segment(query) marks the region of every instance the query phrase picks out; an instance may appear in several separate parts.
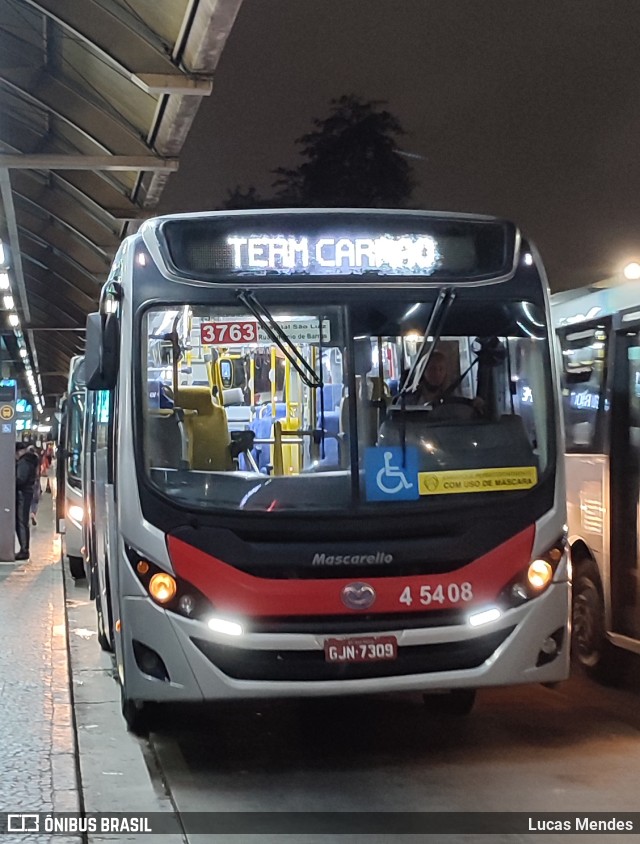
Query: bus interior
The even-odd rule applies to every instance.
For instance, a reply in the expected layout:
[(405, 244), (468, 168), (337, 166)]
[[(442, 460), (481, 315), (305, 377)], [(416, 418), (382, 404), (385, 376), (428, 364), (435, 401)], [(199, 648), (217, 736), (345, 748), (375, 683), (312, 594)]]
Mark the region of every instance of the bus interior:
[[(357, 308), (281, 306), (268, 309), (249, 300), (245, 306), (209, 306), (153, 307), (143, 319), (142, 386), (144, 466), (153, 485), (204, 504), (253, 509), (312, 507), (333, 509), (351, 504), (354, 482), (357, 496), (364, 498), (362, 478), (368, 449), (387, 446), (416, 447), (421, 471), (492, 467), (534, 467), (539, 478), (553, 461), (550, 369), (545, 344), (537, 341), (546, 335), (545, 320), (531, 303), (490, 302), (484, 308), (480, 327), (477, 307), (455, 301), (443, 318), (439, 331), (433, 332), (434, 303), (374, 302)], [(443, 396), (435, 403), (416, 402), (416, 387), (434, 350), (445, 359), (447, 382)], [(227, 482), (212, 482), (223, 473)]]

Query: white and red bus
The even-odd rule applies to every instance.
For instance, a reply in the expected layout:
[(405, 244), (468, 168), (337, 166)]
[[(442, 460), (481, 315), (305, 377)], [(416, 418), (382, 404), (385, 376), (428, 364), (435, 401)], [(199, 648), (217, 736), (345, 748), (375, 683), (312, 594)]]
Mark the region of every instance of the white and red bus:
[(468, 712), (478, 687), (562, 680), (568, 673), (570, 583), (564, 536), (565, 504), (556, 358), (550, 338), (548, 288), (540, 257), (512, 223), (488, 217), (382, 210), (274, 210), (176, 215), (150, 220), (122, 244), (102, 296), (100, 312), (88, 318), (86, 362), (90, 414), (99, 407), (96, 436), (91, 436), (94, 550), (103, 646), (115, 648), (125, 718), (131, 730), (143, 729), (148, 703), (419, 690), (449, 711)]
[(82, 468), (83, 450), (83, 430), (85, 413), (86, 395), (84, 379), (84, 356), (75, 356), (71, 359), (67, 393), (61, 409), (61, 422), (59, 432), (58, 452), (56, 468), (57, 487), (56, 492), (56, 529), (61, 535), (62, 556), (67, 557), (70, 573), (74, 579), (85, 578), (85, 572), (82, 548), (84, 511)]
[(565, 421), (568, 524), (573, 568), (573, 649), (576, 660), (593, 679), (614, 684), (622, 680), (632, 661), (629, 655), (640, 651), (640, 284), (611, 279), (608, 287), (585, 288), (556, 294), (551, 300), (562, 353), (562, 403)]

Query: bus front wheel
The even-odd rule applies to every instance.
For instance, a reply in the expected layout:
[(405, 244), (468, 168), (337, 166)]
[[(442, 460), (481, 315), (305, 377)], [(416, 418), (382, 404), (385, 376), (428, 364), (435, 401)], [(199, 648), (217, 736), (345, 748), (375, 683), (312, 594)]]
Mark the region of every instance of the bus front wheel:
[(133, 700), (125, 697), (124, 690), (121, 686), (121, 710), (127, 726), (127, 730), (137, 736), (144, 736), (148, 735), (150, 726), (149, 711), (149, 705), (142, 701)]
[(103, 651), (108, 652), (113, 652), (113, 645), (108, 637), (104, 613), (102, 607), (102, 603), (99, 591), (96, 594), (96, 609), (97, 617), (98, 641)]
[(75, 581), (86, 577), (83, 558), (79, 556), (73, 556), (69, 555), (68, 558), (70, 574)]
[(591, 559), (576, 565), (573, 581), (572, 626), (572, 639), (571, 648), (573, 660), (590, 678), (608, 685), (615, 685), (621, 681), (624, 669), (622, 652), (610, 643), (606, 635), (606, 630), (603, 599), (598, 568)]
[(475, 702), (476, 694), (475, 689), (456, 689), (448, 692), (430, 694), (426, 692), (423, 696), (423, 702), (428, 712), (439, 715), (464, 716), (469, 714), (472, 710)]

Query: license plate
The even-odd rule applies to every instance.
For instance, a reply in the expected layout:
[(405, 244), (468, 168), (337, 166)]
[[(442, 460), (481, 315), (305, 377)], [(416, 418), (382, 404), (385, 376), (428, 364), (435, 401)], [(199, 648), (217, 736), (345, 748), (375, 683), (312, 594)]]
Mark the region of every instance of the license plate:
[(342, 639), (327, 639), (324, 644), (325, 660), (331, 663), (351, 663), (390, 660), (397, 659), (397, 640), (395, 636), (374, 636), (372, 637), (354, 637)]

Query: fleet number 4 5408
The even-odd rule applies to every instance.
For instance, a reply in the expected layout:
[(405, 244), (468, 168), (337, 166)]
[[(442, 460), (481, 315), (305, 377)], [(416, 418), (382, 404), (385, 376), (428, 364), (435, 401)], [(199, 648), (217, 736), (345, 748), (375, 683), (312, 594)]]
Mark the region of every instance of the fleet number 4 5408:
[(442, 605), (446, 603), (457, 604), (473, 600), (473, 588), (471, 582), (451, 583), (446, 585), (440, 584), (435, 586), (425, 585), (414, 588), (407, 586), (403, 589), (399, 599), (400, 603), (411, 606), (416, 600), (425, 607), (435, 603)]

